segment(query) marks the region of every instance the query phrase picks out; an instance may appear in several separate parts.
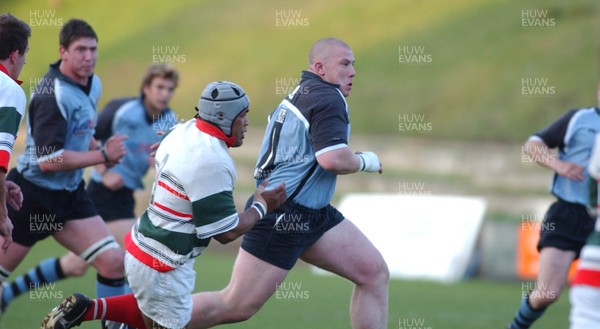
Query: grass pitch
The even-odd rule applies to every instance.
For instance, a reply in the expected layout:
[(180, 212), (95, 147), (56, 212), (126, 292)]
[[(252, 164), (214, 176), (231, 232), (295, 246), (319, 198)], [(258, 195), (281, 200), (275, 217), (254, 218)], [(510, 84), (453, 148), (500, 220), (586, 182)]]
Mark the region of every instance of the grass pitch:
[[(504, 328), (511, 319), (518, 305), (524, 283), (518, 282), (497, 282), (474, 280), (453, 284), (444, 284), (420, 281), (391, 280), (389, 289), (390, 295), (388, 329), (483, 329)], [(223, 326), (219, 328), (251, 328), (326, 329), (349, 328), (348, 304), (352, 288), (349, 282), (335, 276), (316, 276), (306, 264), (300, 262), (292, 271), (280, 289), (258, 313), (247, 322)], [(5, 315), (0, 321), (0, 328), (5, 329), (37, 328), (46, 312), (59, 303), (59, 299), (75, 291), (79, 291), (94, 296), (95, 272), (92, 268), (84, 277), (64, 280), (53, 286), (45, 287), (43, 293), (37, 292), (22, 295), (10, 305)], [(215, 242), (196, 262), (197, 278), (196, 291), (222, 289), (228, 282), (235, 256), (231, 249), (224, 250)], [(566, 289), (559, 302), (551, 307), (534, 328), (555, 329), (568, 328), (568, 297)], [(64, 254), (64, 249), (49, 238), (35, 247), (14, 274), (20, 274), (39, 261), (50, 256)], [(83, 323), (80, 328), (99, 328), (99, 322)]]

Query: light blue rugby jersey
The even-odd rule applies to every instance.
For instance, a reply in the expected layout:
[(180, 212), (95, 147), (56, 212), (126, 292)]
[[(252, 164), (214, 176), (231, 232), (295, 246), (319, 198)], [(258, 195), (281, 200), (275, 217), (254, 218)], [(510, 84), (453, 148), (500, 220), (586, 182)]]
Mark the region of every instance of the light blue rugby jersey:
[[(125, 142), (126, 152), (120, 163), (108, 170), (121, 174), (124, 181), (124, 186), (132, 190), (144, 188), (142, 180), (149, 168), (149, 161), (150, 147), (161, 140), (162, 136), (157, 135), (158, 131), (168, 132), (177, 122), (177, 116), (168, 108), (156, 117), (150, 117), (143, 104), (142, 97), (134, 98), (117, 99), (108, 103), (99, 115), (95, 138), (104, 143), (110, 137), (116, 133), (129, 136)], [(94, 169), (91, 175), (91, 179), (97, 182), (102, 182), (102, 175)]]
[(42, 172), (38, 164), (43, 161), (50, 160), (58, 162), (62, 161), (61, 154), (66, 150), (82, 152), (88, 151), (96, 124), (96, 106), (102, 90), (100, 79), (95, 75), (90, 78), (87, 86), (81, 86), (59, 71), (60, 61), (50, 65), (49, 70), (37, 85), (29, 105), (25, 154), (19, 155), (17, 169), (27, 180), (41, 187), (52, 190), (63, 190), (74, 191), (82, 181), (84, 169), (54, 172)]
[[(600, 110), (596, 108), (583, 108), (570, 110), (547, 127), (535, 133), (531, 138), (541, 140), (550, 148), (558, 148), (558, 154), (561, 161), (571, 162), (576, 163), (587, 168), (594, 143), (596, 134), (600, 129)], [(577, 182), (559, 175), (555, 173), (550, 189), (551, 193), (557, 197), (563, 200), (588, 206), (589, 198), (589, 182), (590, 178), (587, 170), (584, 170), (585, 180)]]
[(329, 204), (334, 194), (337, 175), (322, 168), (316, 161), (317, 156), (325, 152), (348, 146), (350, 126), (347, 103), (338, 86), (326, 82), (311, 72), (303, 71), (299, 86), (279, 104), (269, 117), (269, 121), (261, 147), (254, 175), (258, 186), (264, 179), (269, 178), (269, 185), (267, 189), (273, 188), (281, 182), (285, 182), (289, 200), (308, 208), (319, 209)]

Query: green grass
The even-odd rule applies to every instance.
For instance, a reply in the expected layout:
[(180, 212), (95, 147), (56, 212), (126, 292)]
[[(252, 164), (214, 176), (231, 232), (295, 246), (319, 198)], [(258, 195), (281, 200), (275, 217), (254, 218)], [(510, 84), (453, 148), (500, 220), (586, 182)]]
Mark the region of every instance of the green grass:
[[(258, 129), (266, 123), (265, 116), (282, 98), (276, 87), (276, 79), (295, 79), (306, 64), (306, 54), (311, 43), (323, 36), (337, 36), (347, 41), (354, 49), (358, 74), (352, 96), (348, 99), (354, 133), (388, 135), (390, 141), (406, 136), (398, 132), (398, 114), (422, 113), (433, 128), (424, 138), (516, 141), (522, 142), (527, 136), (550, 122), (566, 109), (594, 104), (597, 79), (597, 2), (593, 0), (531, 0), (525, 3), (518, 0), (454, 0), (341, 1), (291, 0), (283, 3), (271, 0), (257, 2), (180, 0), (171, 2), (154, 0), (88, 1), (64, 0), (3, 0), (0, 12), (9, 11), (28, 22), (32, 10), (53, 10), (55, 16), (65, 21), (71, 17), (85, 18), (95, 27), (100, 39), (97, 72), (102, 79), (104, 90), (100, 106), (113, 98), (137, 93), (140, 77), (153, 59), (153, 47), (175, 46), (185, 60), (174, 64), (183, 75), (172, 105), (181, 118), (191, 117), (200, 92), (207, 82), (217, 79), (228, 79), (240, 83), (249, 93), (252, 102), (251, 123)], [(504, 328), (515, 312), (521, 292), (521, 282), (468, 281), (451, 285), (423, 282), (393, 280), (390, 284), (389, 329), (399, 328), (399, 322), (424, 321), (424, 326), (437, 329)], [(272, 298), (256, 316), (247, 322), (225, 328), (349, 328), (347, 308), (352, 285), (340, 278), (314, 276), (306, 266), (300, 265), (291, 272), (287, 282), (301, 283), (310, 297), (305, 301), (289, 301)], [(21, 75), (28, 96), (31, 83), (43, 75), (49, 63), (58, 59), (58, 26), (33, 27), (27, 63)], [(43, 315), (59, 301), (34, 299), (35, 295), (25, 295), (12, 304), (0, 322), (0, 329), (36, 328)], [(216, 251), (211, 247), (198, 261), (197, 290), (220, 289), (227, 284), (233, 262), (232, 253)], [(565, 295), (539, 322), (535, 328), (555, 329), (568, 327), (568, 300)], [(458, 173), (440, 176), (414, 171), (391, 170), (392, 178), (408, 177), (422, 181), (434, 180), (459, 185), (473, 185), (473, 180)], [(521, 12), (528, 9), (546, 10), (557, 22), (554, 29), (526, 29), (521, 24)], [(547, 97), (524, 96), (521, 92), (521, 79), (529, 77), (548, 78), (550, 85), (556, 87), (556, 94)], [(46, 257), (63, 254), (63, 249), (49, 240), (36, 247), (15, 272), (16, 276)], [(91, 270), (86, 276), (57, 283), (55, 292), (65, 295), (78, 290), (93, 295), (95, 271)], [(430, 65), (399, 64), (398, 48), (403, 45), (422, 47), (432, 58)], [(300, 11), (310, 24), (303, 28), (283, 28), (275, 26), (275, 13), (279, 10)], [(81, 328), (99, 328), (97, 322)], [(507, 214), (491, 214), (504, 220)], [(496, 188), (496, 192), (515, 192)]]
[[(503, 328), (512, 317), (518, 305), (521, 292), (521, 282), (495, 282), (476, 280), (452, 284), (443, 284), (421, 281), (391, 280), (389, 290), (389, 329), (399, 328), (399, 322), (425, 321), (424, 327), (451, 329), (484, 329)], [(320, 328), (349, 328), (348, 307), (352, 286), (348, 281), (334, 276), (320, 276), (313, 274), (307, 264), (301, 263), (290, 272), (286, 282), (293, 285), (301, 284), (304, 299), (294, 300), (273, 296), (257, 315), (245, 323), (225, 326), (223, 328), (279, 328), (284, 324), (288, 329)], [(7, 329), (37, 328), (44, 314), (59, 302), (53, 296), (65, 296), (74, 291), (94, 295), (95, 270), (91, 269), (84, 277), (65, 280), (58, 283), (52, 291), (54, 295), (39, 299), (32, 295), (25, 294), (12, 303), (0, 323), (0, 328)], [(213, 245), (196, 262), (197, 279), (196, 291), (217, 290), (222, 288), (228, 283), (234, 258), (232, 251)], [(566, 291), (557, 304), (553, 306), (539, 322), (536, 328), (563, 329), (568, 326), (568, 298)], [(36, 247), (15, 273), (21, 273), (45, 257), (62, 254), (64, 250), (52, 240), (46, 240)], [(80, 328), (98, 328), (99, 323), (86, 323)]]
[[(29, 22), (32, 10), (50, 10), (58, 18), (80, 17), (89, 21), (98, 33), (100, 41), (97, 72), (103, 80), (104, 90), (101, 106), (112, 98), (137, 93), (140, 77), (145, 67), (153, 61), (156, 47), (174, 47), (175, 65), (183, 75), (173, 103), (181, 117), (190, 118), (200, 92), (207, 82), (217, 79), (229, 79), (237, 82), (247, 89), (252, 101), (251, 119), (255, 125), (265, 125), (264, 117), (283, 98), (276, 85), (278, 79), (296, 79), (300, 70), (305, 69), (308, 48), (317, 38), (338, 35), (354, 48), (358, 73), (353, 94), (349, 99), (354, 132), (398, 135), (398, 114), (425, 114), (425, 119), (433, 128), (428, 137), (459, 139), (521, 141), (569, 108), (594, 105), (597, 76), (597, 2), (593, 0), (577, 0), (566, 2), (558, 0), (504, 1), (476, 0), (372, 1), (367, 4), (360, 0), (326, 2), (293, 0), (282, 3), (272, 0), (257, 2), (180, 0), (172, 3), (158, 0), (97, 1), (52, 0), (47, 2), (14, 0), (2, 5), (2, 11), (10, 11)], [(58, 27), (34, 26), (27, 66), (22, 73), (25, 89), (29, 91), (29, 80), (38, 78), (45, 72), (48, 63), (58, 58), (57, 41)], [(530, 77), (549, 79), (547, 85), (556, 89), (553, 95), (529, 96), (522, 94), (521, 79)], [(431, 63), (413, 65), (399, 63), (399, 46), (424, 47), (424, 54), (431, 56)], [(547, 29), (523, 27), (521, 17), (523, 10), (542, 10), (554, 25)], [(296, 12), (308, 26), (286, 27), (276, 26), (276, 12)]]

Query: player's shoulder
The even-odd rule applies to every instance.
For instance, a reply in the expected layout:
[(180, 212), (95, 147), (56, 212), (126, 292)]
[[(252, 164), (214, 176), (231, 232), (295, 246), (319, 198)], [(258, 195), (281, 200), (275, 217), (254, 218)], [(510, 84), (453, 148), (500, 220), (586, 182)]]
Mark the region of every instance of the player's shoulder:
[(106, 105), (102, 112), (116, 112), (113, 114), (121, 119), (130, 120), (138, 120), (140, 115), (144, 114), (143, 106), (138, 98), (130, 97), (125, 97), (112, 100)]
[(161, 143), (161, 148), (165, 146), (164, 150), (176, 155), (180, 161), (187, 163), (217, 165), (222, 162), (231, 158), (220, 140), (200, 131), (196, 126), (196, 120), (193, 119), (186, 122), (176, 125), (163, 140)]
[(315, 111), (337, 109), (345, 111), (346, 105), (344, 98), (339, 89), (332, 85), (324, 83), (318, 83), (312, 88), (309, 87), (303, 91), (302, 86), (297, 95), (292, 98), (292, 103), (301, 109), (310, 110), (311, 112)]
[(558, 122), (564, 122), (563, 124), (571, 126), (571, 127), (580, 125), (595, 124), (600, 120), (600, 109), (593, 107), (586, 107), (582, 108), (577, 108), (569, 110), (563, 114), (564, 115), (557, 119)]
[(585, 107), (583, 108), (573, 109), (567, 113), (573, 113), (573, 115), (591, 117), (600, 117), (600, 109), (599, 109), (595, 107)]
[(193, 180), (217, 179), (221, 175), (230, 175), (230, 172), (235, 171), (233, 160), (229, 155), (227, 150), (222, 146), (220, 141), (213, 137), (199, 131), (196, 127), (193, 120), (177, 125), (162, 141), (156, 155), (156, 159), (166, 159), (165, 164), (167, 170), (178, 177), (184, 178), (191, 182)]
[(3, 103), (7, 101), (15, 102), (15, 99), (11, 99), (17, 97), (21, 98), (25, 98), (25, 94), (22, 88), (13, 80), (7, 74), (0, 73), (0, 99)]

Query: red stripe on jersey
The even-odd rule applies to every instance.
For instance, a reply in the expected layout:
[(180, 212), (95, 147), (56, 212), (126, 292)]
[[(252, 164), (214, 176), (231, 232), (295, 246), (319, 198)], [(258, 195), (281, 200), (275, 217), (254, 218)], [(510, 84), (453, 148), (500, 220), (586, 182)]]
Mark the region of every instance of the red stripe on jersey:
[(587, 285), (591, 286), (600, 287), (600, 271), (596, 270), (582, 269), (580, 267), (577, 271), (572, 281), (571, 285)]
[(173, 270), (174, 268), (164, 263), (143, 251), (139, 247), (133, 240), (131, 231), (124, 236), (124, 241), (125, 249), (133, 256), (138, 260), (144, 264), (150, 267), (159, 272), (167, 272)]
[(169, 208), (157, 202), (153, 202), (153, 205), (159, 208), (176, 216), (184, 218), (192, 218), (192, 214), (182, 213)]
[(11, 154), (8, 151), (4, 150), (0, 150), (0, 168), (5, 170), (4, 171), (4, 172), (8, 172), (8, 166), (10, 159)]
[(185, 200), (189, 200), (189, 198), (185, 195), (177, 191), (162, 181), (158, 180), (158, 185), (162, 187), (169, 192), (174, 195), (180, 198)]

